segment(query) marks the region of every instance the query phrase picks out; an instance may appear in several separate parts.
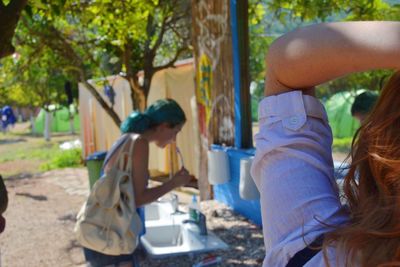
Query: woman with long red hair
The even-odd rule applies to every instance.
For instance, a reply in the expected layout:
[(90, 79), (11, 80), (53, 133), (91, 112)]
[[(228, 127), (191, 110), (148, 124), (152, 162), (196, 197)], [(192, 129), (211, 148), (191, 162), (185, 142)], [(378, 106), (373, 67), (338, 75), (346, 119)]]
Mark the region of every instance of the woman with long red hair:
[[(298, 29), (279, 38), (272, 44), (266, 59), (267, 67), (265, 97), (260, 103), (259, 111), (260, 131), (256, 137), (256, 156), (252, 168), (252, 174), (261, 195), (261, 205), (266, 253), (263, 266), (363, 266), (400, 266), (400, 34), (400, 22), (376, 22), (346, 22), (317, 24)], [(340, 201), (337, 186), (333, 177), (332, 134), (324, 107), (314, 96), (314, 86), (348, 74), (373, 69), (393, 69), (394, 73), (385, 86), (373, 110), (363, 123), (356, 135), (352, 145), (350, 170), (345, 178), (344, 189), (347, 205), (343, 206)]]

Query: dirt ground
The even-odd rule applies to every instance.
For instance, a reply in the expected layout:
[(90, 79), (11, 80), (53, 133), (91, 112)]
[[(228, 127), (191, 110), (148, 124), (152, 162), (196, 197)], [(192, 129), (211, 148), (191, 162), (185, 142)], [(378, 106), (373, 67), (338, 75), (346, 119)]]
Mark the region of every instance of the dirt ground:
[[(73, 230), (76, 215), (88, 192), (88, 176), (86, 168), (71, 168), (67, 169), (50, 171), (41, 174), (10, 178), (6, 180), (9, 197), (9, 205), (5, 215), (7, 221), (6, 230), (0, 235), (1, 261), (0, 267), (44, 267), (48, 266), (71, 267), (81, 267), (85, 266), (83, 254), (80, 246), (77, 242)], [(224, 205), (215, 201), (207, 201), (201, 203), (202, 212), (207, 216), (207, 228), (216, 234), (229, 245), (229, 250), (223, 250), (212, 252), (216, 256), (220, 256), (223, 260), (220, 266), (260, 266), (265, 253), (261, 229), (243, 217), (235, 213)], [(151, 259), (142, 252), (140, 256), (140, 267), (184, 267), (191, 266), (205, 258), (207, 254), (186, 255), (161, 259)], [(184, 210), (190, 195), (181, 191), (173, 191), (179, 195), (180, 203), (180, 210)]]
[(88, 181), (86, 169), (66, 169), (47, 172), (43, 174), (30, 177), (7, 179), (6, 184), (9, 196), (9, 205), (5, 215), (7, 221), (6, 230), (0, 235), (1, 267), (46, 266), (85, 266), (81, 250), (76, 241), (72, 230), (74, 226), (77, 209), (81, 206), (88, 191)]

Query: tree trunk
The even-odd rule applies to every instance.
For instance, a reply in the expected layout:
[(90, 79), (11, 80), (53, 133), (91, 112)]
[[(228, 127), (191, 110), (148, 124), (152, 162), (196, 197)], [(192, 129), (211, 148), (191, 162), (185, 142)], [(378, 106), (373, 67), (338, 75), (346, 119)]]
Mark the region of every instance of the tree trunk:
[(70, 134), (75, 134), (74, 123), (74, 116), (75, 116), (69, 109), (68, 113), (69, 111), (69, 118), (70, 130)]
[(74, 123), (74, 117), (71, 117), (70, 120), (70, 134), (75, 134)]
[(109, 106), (98, 92), (94, 86), (85, 80), (83, 81), (81, 81), (95, 98), (102, 107), (111, 118), (118, 127), (120, 127), (121, 123), (121, 120), (118, 115), (114, 110), (114, 109)]
[(0, 58), (10, 55), (14, 53), (15, 49), (12, 44), (12, 39), (14, 35), (17, 24), (20, 17), (21, 12), (26, 5), (29, 0), (11, 0), (9, 4), (6, 7), (3, 3), (3, 1), (0, 2)]
[(152, 65), (146, 66), (146, 64), (145, 63), (144, 74), (144, 80), (143, 84), (142, 89), (144, 95), (144, 99), (146, 102), (149, 94), (151, 83), (152, 78), (154, 75), (154, 68)]
[(134, 109), (140, 109), (138, 110), (143, 111), (146, 109), (147, 103), (147, 99), (144, 94), (143, 89), (139, 84), (138, 79), (135, 77), (128, 77), (128, 81), (130, 85), (131, 91), (131, 95), (132, 105)]
[(139, 109), (140, 111), (144, 111), (146, 107), (146, 99), (144, 95), (143, 91), (139, 84), (137, 73), (135, 73), (130, 63), (131, 57), (131, 47), (128, 43), (124, 46), (123, 57), (123, 64), (125, 65), (126, 71), (126, 77), (125, 77), (129, 83), (131, 91), (131, 97), (132, 105), (133, 109)]
[(30, 113), (31, 132), (34, 136), (36, 133), (35, 120), (32, 110)]
[(51, 132), (50, 134), (51, 128), (51, 118), (52, 114), (49, 111), (45, 110), (45, 115), (44, 130), (43, 134), (46, 141), (50, 141), (51, 139)]

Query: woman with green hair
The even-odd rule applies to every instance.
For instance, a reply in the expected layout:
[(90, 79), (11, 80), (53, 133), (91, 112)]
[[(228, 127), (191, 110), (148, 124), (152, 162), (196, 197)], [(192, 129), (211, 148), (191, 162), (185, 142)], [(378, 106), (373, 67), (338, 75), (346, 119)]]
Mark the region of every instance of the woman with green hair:
[[(187, 170), (183, 168), (176, 173), (170, 180), (156, 187), (148, 188), (147, 186), (149, 178), (148, 164), (149, 160), (149, 144), (154, 143), (161, 148), (176, 141), (176, 136), (182, 128), (186, 120), (184, 112), (180, 106), (172, 99), (163, 99), (155, 102), (151, 105), (143, 112), (133, 111), (121, 125), (121, 129), (122, 135), (114, 144), (108, 152), (103, 165), (103, 171), (107, 172), (119, 159), (120, 155), (125, 155), (122, 150), (130, 146), (129, 142), (134, 142), (134, 144), (131, 156), (133, 166), (131, 175), (136, 207), (141, 207), (156, 200), (165, 194), (178, 187), (186, 185), (195, 177), (189, 174)], [(138, 266), (138, 262), (135, 256), (135, 251), (131, 254), (114, 256), (104, 254), (84, 247), (84, 252), (88, 265), (92, 267), (109, 266)], [(138, 208), (138, 214), (142, 213), (141, 208)], [(142, 220), (144, 216), (141, 216)]]

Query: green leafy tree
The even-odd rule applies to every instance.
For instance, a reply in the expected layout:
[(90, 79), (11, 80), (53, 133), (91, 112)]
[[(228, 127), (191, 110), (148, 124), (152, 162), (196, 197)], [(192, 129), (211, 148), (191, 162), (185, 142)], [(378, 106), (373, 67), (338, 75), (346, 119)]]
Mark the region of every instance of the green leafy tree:
[[(250, 60), (251, 64), (254, 68), (251, 72), (252, 79), (260, 84), (261, 77), (260, 73), (264, 74), (264, 57), (270, 43), (268, 36), (274, 39), (280, 35), (299, 26), (319, 22), (365, 20), (400, 20), (400, 3), (396, 1), (370, 0), (351, 1), (345, 0), (256, 0), (250, 0), (251, 6), (264, 9), (264, 15), (253, 24), (254, 30), (250, 32), (250, 45), (253, 56)], [(388, 71), (374, 71), (369, 72), (354, 74), (348, 76), (344, 78), (333, 81), (318, 87), (317, 94), (321, 97), (326, 97), (336, 92), (350, 90), (364, 89), (375, 90), (381, 89), (383, 82), (390, 72)], [(257, 90), (258, 94), (263, 90)], [(255, 20), (252, 16), (250, 21)], [(250, 15), (255, 13), (250, 12)]]
[[(46, 53), (46, 48), (42, 51), (35, 51), (35, 53), (43, 53), (39, 62), (36, 58), (20, 57), (7, 57), (2, 60), (2, 80), (0, 84), (0, 92), (4, 92), (5, 97), (1, 104), (6, 104), (16, 106), (30, 107), (32, 111), (31, 116), (32, 116), (35, 107), (40, 107), (46, 111), (47, 121), (51, 118), (51, 113), (62, 107), (59, 105), (54, 106), (53, 104), (58, 103), (66, 105), (67, 97), (64, 91), (64, 85), (68, 77), (58, 69), (56, 64), (60, 62), (59, 58), (54, 58), (52, 53)], [(50, 131), (49, 124), (46, 124), (44, 135), (46, 140), (50, 140)], [(35, 133), (33, 117), (31, 117), (32, 124), (32, 132)], [(31, 47), (24, 47), (26, 53)], [(18, 49), (23, 49), (20, 45)]]
[[(59, 57), (42, 44), (38, 45), (34, 45), (38, 40), (31, 36), (28, 36), (26, 31), (19, 27), (16, 32), (17, 46), (19, 52), (12, 57), (3, 58), (1, 61), (2, 65), (0, 69), (1, 71), (0, 91), (4, 96), (0, 104), (10, 104), (18, 106), (40, 107), (48, 111), (49, 105), (57, 103), (66, 105), (67, 99), (64, 89), (64, 85), (67, 80), (72, 79), (68, 74), (58, 67), (62, 64), (63, 59)], [(24, 41), (19, 40), (18, 36), (25, 36)]]
[[(147, 97), (150, 89), (151, 79), (156, 72), (165, 68), (172, 67), (178, 58), (183, 55), (187, 56), (189, 51), (190, 29), (189, 23), (190, 19), (188, 15), (190, 10), (189, 1), (176, 0), (166, 1), (150, 1), (131, 0), (118, 2), (104, 1), (100, 1), (90, 4), (81, 4), (80, 11), (85, 11), (85, 16), (80, 18), (85, 19), (85, 25), (89, 25), (96, 29), (96, 34), (102, 37), (101, 44), (106, 47), (111, 48), (122, 64), (127, 79), (131, 85), (132, 93), (132, 100), (134, 105), (144, 109)], [(138, 72), (143, 70), (143, 83), (139, 83)]]
[[(43, 5), (29, 6), (23, 16), (17, 34), (17, 40), (24, 45), (29, 45), (34, 50), (44, 52), (27, 55), (20, 55), (40, 59), (45, 53), (53, 53), (52, 57), (57, 58), (57, 68), (60, 73), (67, 73), (77, 81), (85, 84), (87, 88), (118, 126), (121, 121), (111, 105), (106, 102), (88, 80), (92, 77), (102, 77), (123, 71), (131, 87), (133, 107), (143, 109), (150, 89), (151, 79), (157, 71), (173, 66), (178, 58), (189, 55), (189, 33), (188, 1), (181, 0), (167, 1), (141, 1), (137, 0), (117, 1), (63, 1), (59, 0)], [(142, 70), (143, 83), (139, 79), (138, 72)]]
[(390, 1), (378, 0), (360, 0), (356, 1), (340, 0), (287, 0), (265, 0), (266, 7), (274, 16), (278, 20), (285, 25), (289, 21), (294, 21), (299, 20), (303, 22), (312, 22), (317, 20), (322, 21), (330, 21), (334, 17), (338, 17), (344, 20), (383, 20), (399, 18), (399, 7), (397, 2), (390, 3)]

